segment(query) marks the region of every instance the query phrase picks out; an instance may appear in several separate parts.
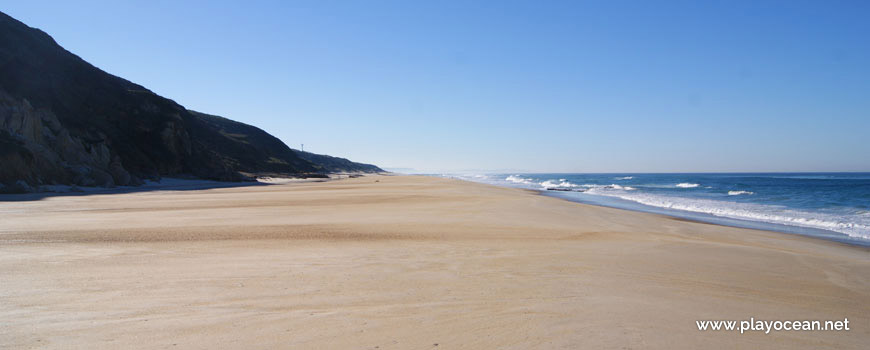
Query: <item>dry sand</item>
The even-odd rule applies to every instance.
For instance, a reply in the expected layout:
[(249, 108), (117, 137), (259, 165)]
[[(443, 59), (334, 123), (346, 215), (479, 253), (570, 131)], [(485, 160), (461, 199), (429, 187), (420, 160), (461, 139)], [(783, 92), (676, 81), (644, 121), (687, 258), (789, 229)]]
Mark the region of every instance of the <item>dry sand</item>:
[[(525, 191), (430, 177), (381, 176), (322, 182), (183, 191), (159, 191), (50, 197), (34, 201), (0, 201), (0, 348), (140, 349), (435, 349), (609, 348), (613, 349), (682, 348), (841, 348), (866, 349), (870, 344), (870, 255), (867, 249), (791, 235), (682, 221), (660, 216), (566, 202)], [(697, 331), (697, 319), (745, 319), (751, 317), (768, 320), (850, 319), (851, 331), (750, 333)]]

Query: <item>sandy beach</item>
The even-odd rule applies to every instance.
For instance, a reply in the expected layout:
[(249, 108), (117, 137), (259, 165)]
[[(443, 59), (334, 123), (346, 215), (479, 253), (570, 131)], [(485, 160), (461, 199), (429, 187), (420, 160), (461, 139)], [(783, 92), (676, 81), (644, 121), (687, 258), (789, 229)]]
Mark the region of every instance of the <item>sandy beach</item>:
[[(668, 348), (865, 349), (870, 343), (870, 249), (799, 236), (697, 223), (660, 216), (567, 202), (528, 191), (439, 178), (412, 176), (371, 176), (325, 182), (297, 183), (206, 189), (56, 196), (24, 201), (0, 200), (0, 349), (539, 349), (586, 348), (629, 349)], [(742, 320), (752, 318), (764, 320), (850, 320), (851, 331), (786, 331), (772, 332), (698, 331), (696, 320)]]

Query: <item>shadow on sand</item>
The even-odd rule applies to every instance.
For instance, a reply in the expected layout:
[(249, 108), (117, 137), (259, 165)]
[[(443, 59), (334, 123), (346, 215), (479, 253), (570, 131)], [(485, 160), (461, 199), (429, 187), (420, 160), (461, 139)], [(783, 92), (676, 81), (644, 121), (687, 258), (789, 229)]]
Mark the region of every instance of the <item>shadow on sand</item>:
[(185, 179), (165, 178), (158, 182), (149, 182), (140, 186), (123, 186), (112, 188), (104, 188), (86, 187), (72, 191), (69, 186), (46, 186), (58, 191), (39, 192), (16, 194), (0, 194), (0, 202), (11, 202), (36, 201), (51, 197), (59, 197), (100, 195), (145, 192), (158, 191), (183, 191), (202, 190), (218, 188), (244, 187), (255, 186), (267, 186), (274, 185), (274, 183), (268, 183), (252, 181), (244, 182), (223, 182), (193, 179)]

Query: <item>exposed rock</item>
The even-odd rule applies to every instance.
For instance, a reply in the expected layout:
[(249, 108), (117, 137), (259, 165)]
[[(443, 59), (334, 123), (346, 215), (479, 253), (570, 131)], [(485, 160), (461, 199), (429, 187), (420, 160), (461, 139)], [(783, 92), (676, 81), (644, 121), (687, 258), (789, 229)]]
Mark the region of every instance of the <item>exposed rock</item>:
[(28, 183), (23, 180), (19, 180), (9, 186), (0, 184), (0, 193), (7, 194), (12, 194), (29, 193), (34, 191), (34, 188), (29, 185)]

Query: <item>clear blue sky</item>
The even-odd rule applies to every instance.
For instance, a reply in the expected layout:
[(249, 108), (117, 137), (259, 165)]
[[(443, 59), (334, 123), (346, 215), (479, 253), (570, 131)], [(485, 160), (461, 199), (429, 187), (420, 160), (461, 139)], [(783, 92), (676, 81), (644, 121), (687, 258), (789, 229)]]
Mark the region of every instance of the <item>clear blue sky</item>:
[(100, 68), (142, 85), (193, 110), (220, 115), (261, 127), (294, 147), (374, 163), (384, 167), (405, 167), (428, 171), (452, 171), (472, 169), (554, 172), (804, 171), (870, 171), (870, 1), (489, 1), (54, 1), (4, 1), (0, 10), (52, 35), (61, 45)]

